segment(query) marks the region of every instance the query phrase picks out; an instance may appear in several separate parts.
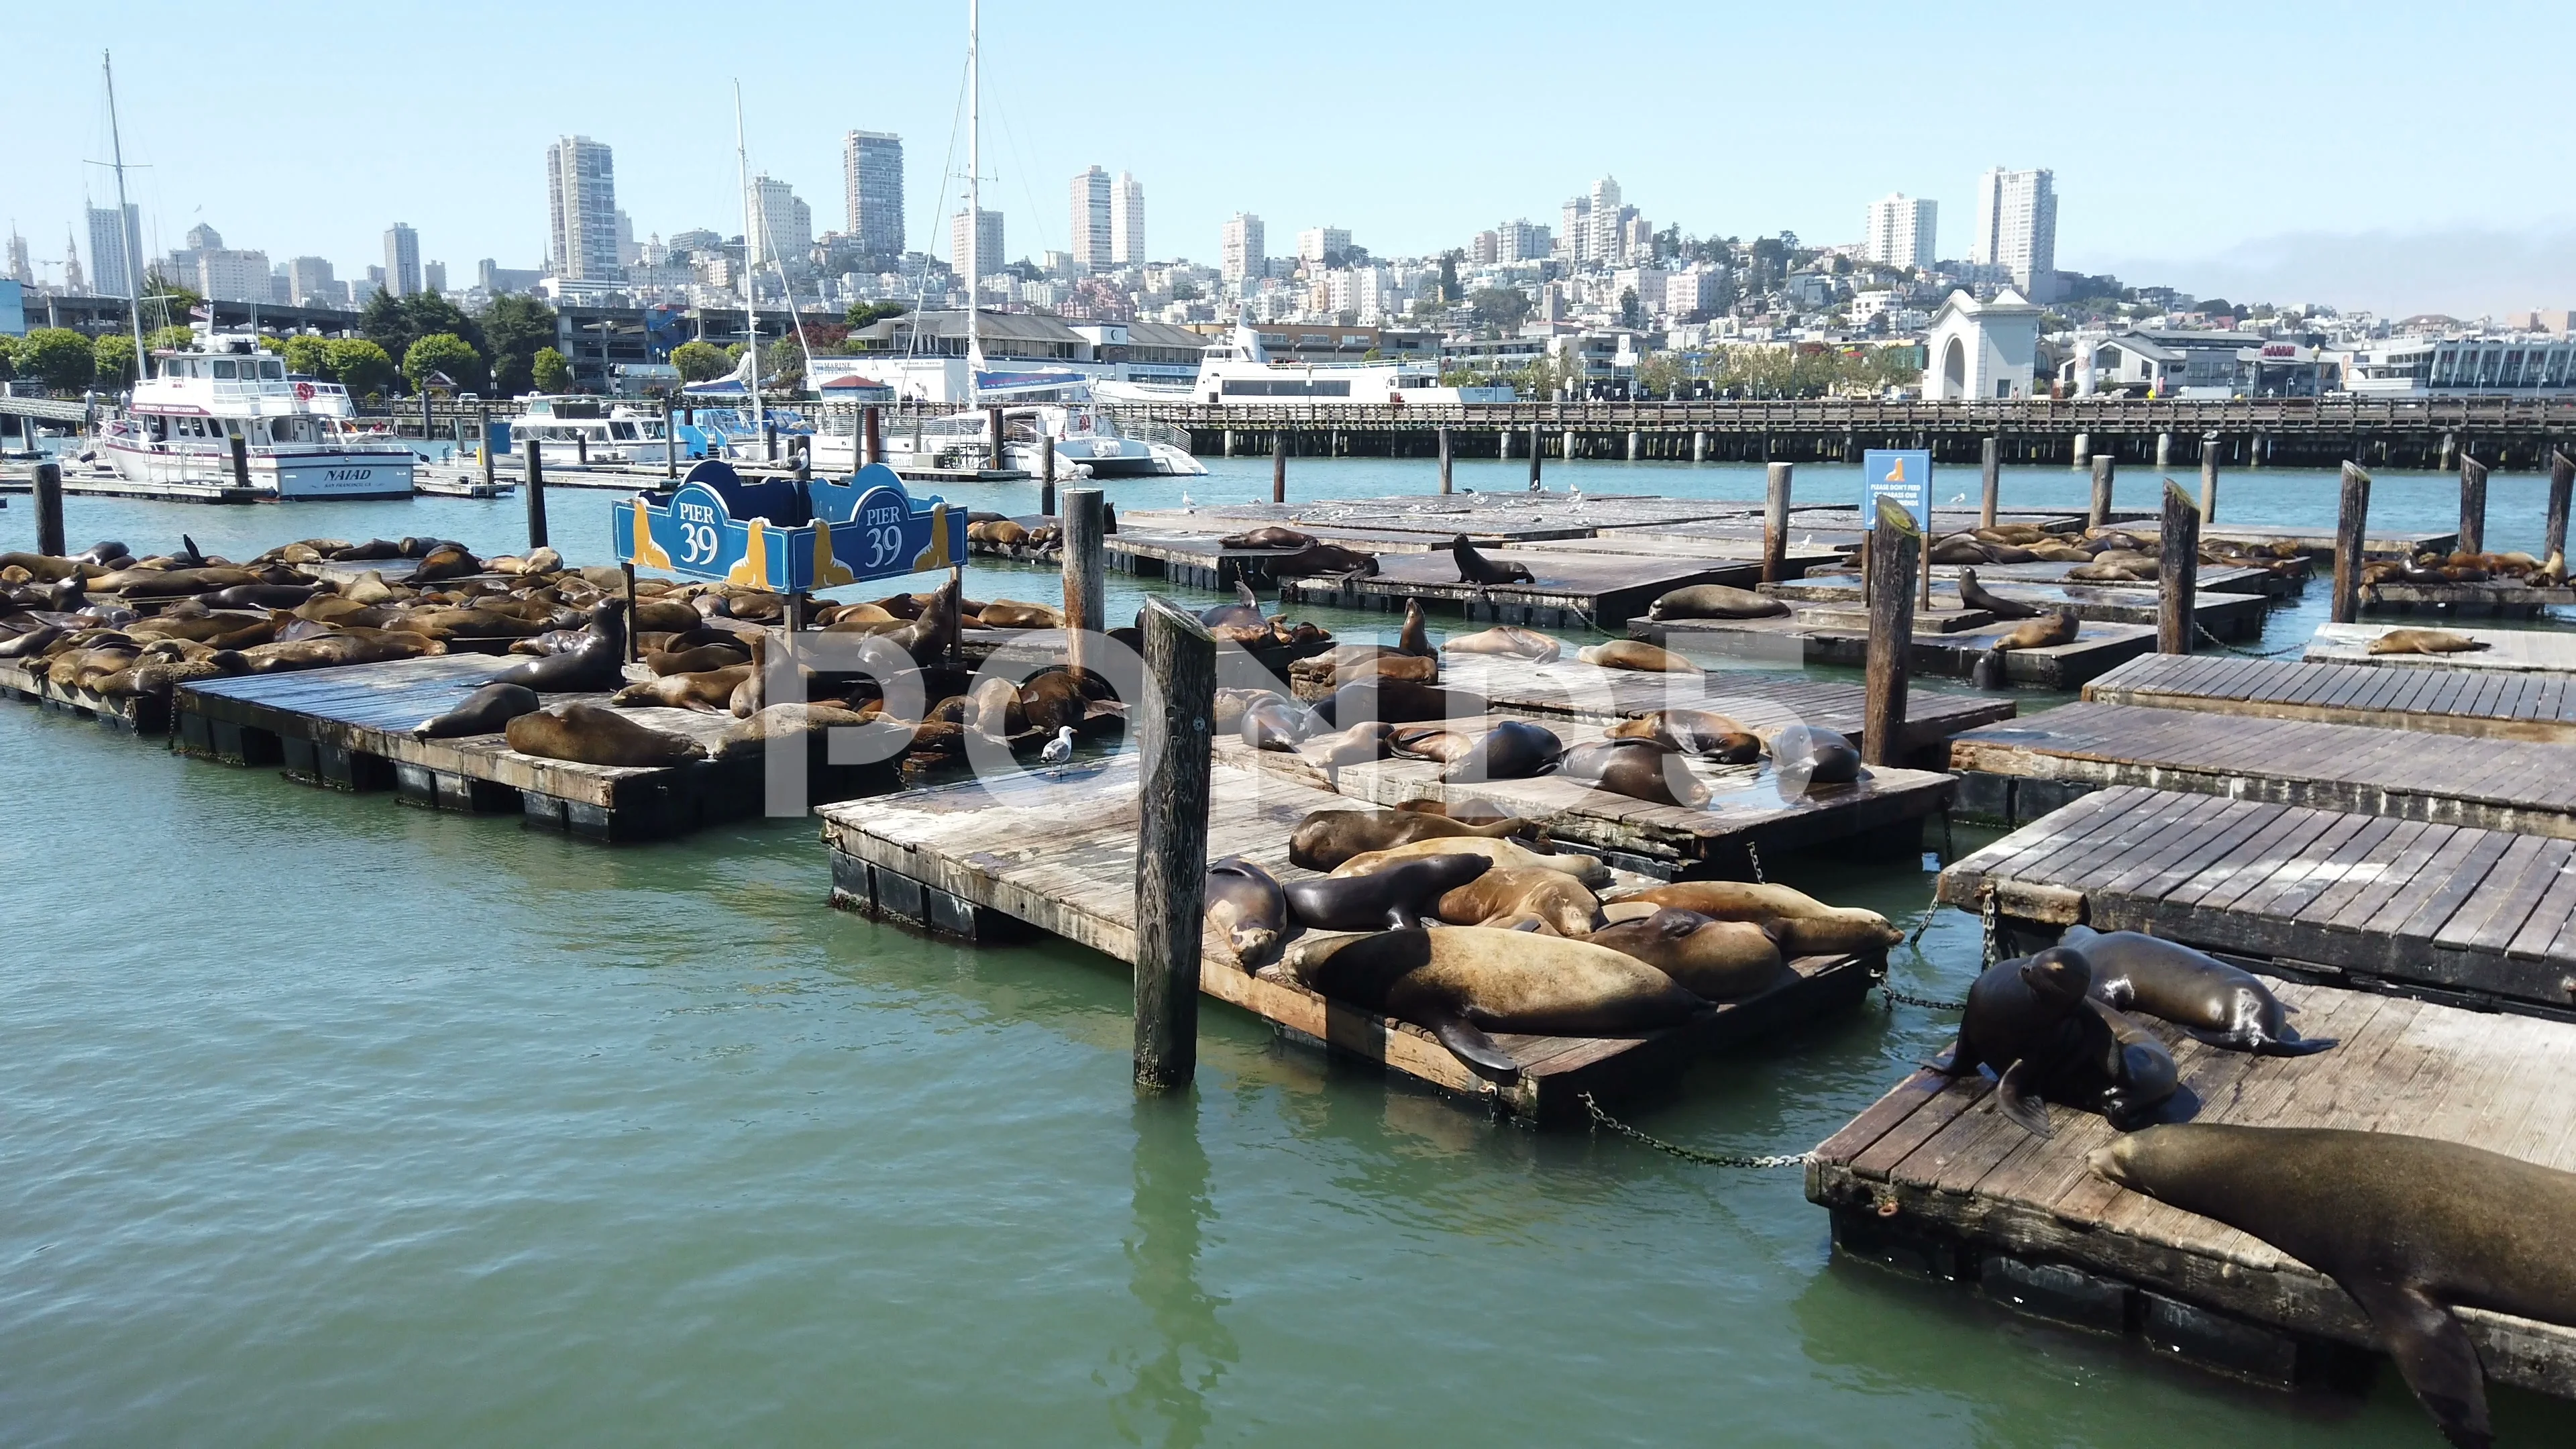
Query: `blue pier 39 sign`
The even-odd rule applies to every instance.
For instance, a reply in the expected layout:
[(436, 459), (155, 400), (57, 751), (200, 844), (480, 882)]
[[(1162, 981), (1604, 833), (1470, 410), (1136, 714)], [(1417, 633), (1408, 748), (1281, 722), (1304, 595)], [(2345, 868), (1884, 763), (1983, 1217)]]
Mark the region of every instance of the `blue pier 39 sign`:
[(685, 577), (787, 593), (803, 593), (858, 582), (948, 568), (966, 558), (966, 515), (936, 497), (914, 500), (891, 468), (871, 463), (848, 481), (771, 479), (746, 481), (722, 460), (704, 460), (666, 495), (646, 492), (612, 506), (615, 551), (620, 561)]
[(1868, 528), (1881, 498), (1891, 498), (1913, 516), (1918, 528), (1929, 534), (1932, 505), (1932, 462), (1929, 450), (1871, 450), (1865, 451), (1863, 468), (1865, 492), (1862, 526)]

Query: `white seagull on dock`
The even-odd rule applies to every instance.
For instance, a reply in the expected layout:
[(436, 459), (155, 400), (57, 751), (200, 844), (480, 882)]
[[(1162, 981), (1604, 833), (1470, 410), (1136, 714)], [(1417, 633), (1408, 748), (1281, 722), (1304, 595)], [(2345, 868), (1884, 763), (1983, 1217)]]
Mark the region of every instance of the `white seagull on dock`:
[(1059, 766), (1068, 763), (1072, 753), (1075, 730), (1070, 726), (1060, 726), (1055, 738), (1047, 743), (1041, 751), (1041, 761), (1050, 766)]
[(1967, 495), (1963, 492), (1954, 495), (1948, 502), (1953, 505), (1964, 504), (1968, 501)]

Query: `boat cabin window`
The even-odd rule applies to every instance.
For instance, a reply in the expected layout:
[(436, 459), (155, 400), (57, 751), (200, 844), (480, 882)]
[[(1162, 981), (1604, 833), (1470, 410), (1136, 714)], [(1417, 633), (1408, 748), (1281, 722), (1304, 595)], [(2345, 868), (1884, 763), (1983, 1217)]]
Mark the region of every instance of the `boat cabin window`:
[(258, 363), (260, 376), (268, 380), (282, 380), (284, 376), (283, 361), (263, 360)]
[(611, 433), (617, 440), (636, 440), (639, 436), (636, 424), (630, 421), (619, 420), (611, 423)]
[(236, 374), (236, 364), (230, 360), (219, 359), (212, 364), (214, 377), (218, 379), (233, 379)]

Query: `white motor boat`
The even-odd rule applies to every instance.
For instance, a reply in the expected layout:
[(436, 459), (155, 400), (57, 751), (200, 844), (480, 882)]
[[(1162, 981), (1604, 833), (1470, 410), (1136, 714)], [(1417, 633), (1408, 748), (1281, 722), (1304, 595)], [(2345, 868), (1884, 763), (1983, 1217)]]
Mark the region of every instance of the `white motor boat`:
[(289, 375), (283, 359), (262, 349), (255, 334), (217, 334), (201, 323), (190, 348), (154, 350), (155, 375), (138, 383), (127, 416), (101, 425), (99, 450), (118, 476), (129, 483), (219, 485), (233, 482), (232, 439), (242, 439), (253, 487), (277, 501), (411, 497), (416, 455), (409, 444), (357, 426), (347, 390), (335, 384)]
[(660, 414), (598, 397), (528, 394), (517, 399), (522, 414), (510, 422), (511, 451), (520, 452), (531, 439), (546, 445), (546, 456), (561, 463), (575, 453), (590, 463), (662, 464), (668, 459), (670, 446)]

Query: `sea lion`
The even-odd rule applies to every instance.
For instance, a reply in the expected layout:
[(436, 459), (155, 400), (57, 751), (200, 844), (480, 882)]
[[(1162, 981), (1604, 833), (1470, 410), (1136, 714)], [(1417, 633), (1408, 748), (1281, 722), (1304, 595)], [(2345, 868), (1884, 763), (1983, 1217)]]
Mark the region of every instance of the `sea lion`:
[(520, 684), (541, 692), (605, 692), (624, 686), (623, 663), (627, 621), (625, 600), (612, 597), (599, 604), (592, 614), (589, 640), (574, 650), (528, 660), (499, 672), (491, 682)]
[(483, 572), (483, 564), (460, 545), (444, 544), (422, 557), (410, 577), (410, 582), (415, 585), (468, 576)]
[(1203, 885), (1203, 912), (1206, 920), (1225, 934), (1238, 963), (1249, 971), (1276, 950), (1288, 923), (1288, 906), (1280, 883), (1266, 870), (1236, 854), (1216, 861), (1208, 866)]
[(1531, 832), (1535, 827), (1513, 815), (1487, 823), (1474, 823), (1414, 810), (1324, 809), (1309, 812), (1292, 831), (1289, 842), (1290, 863), (1311, 870), (1330, 871), (1358, 854), (1431, 839), (1498, 838)]
[(1724, 764), (1747, 764), (1761, 758), (1762, 741), (1732, 718), (1714, 712), (1676, 707), (1633, 716), (1610, 725), (1605, 732), (1612, 739), (1646, 740)]
[(67, 631), (59, 625), (39, 624), (34, 628), (5, 640), (0, 640), (0, 658), (30, 658), (39, 656), (57, 641), (65, 637)]
[(1507, 868), (1490, 870), (1440, 896), (1435, 910), (1439, 920), (1455, 925), (1487, 925), (1500, 917), (1528, 915), (1546, 923), (1555, 934), (1579, 938), (1592, 930), (1601, 905), (1591, 890), (1561, 871), (1543, 869)]
[(1471, 853), (1483, 855), (1497, 868), (1541, 867), (1559, 870), (1596, 889), (1610, 883), (1610, 870), (1600, 859), (1577, 852), (1542, 854), (1505, 839), (1474, 837), (1453, 837), (1422, 840), (1360, 853), (1346, 860), (1331, 872), (1336, 876), (1363, 874), (1396, 862), (1440, 853)]
[(1737, 619), (1771, 617), (1789, 614), (1789, 607), (1780, 600), (1751, 590), (1716, 584), (1702, 584), (1675, 589), (1667, 592), (1654, 601), (1648, 612), (1649, 619), (1660, 621), (1682, 619)]
[(1427, 1028), (1464, 1061), (1490, 1074), (1517, 1075), (1519, 1063), (1487, 1034), (1493, 1031), (1579, 1037), (1639, 1036), (1687, 1022), (1708, 1012), (1708, 1004), (1649, 965), (1609, 948), (1534, 933), (1476, 927), (1450, 927), (1433, 930), (1409, 929), (1307, 944), (1283, 965), (1291, 978), (1325, 996)]
[(1240, 718), (1239, 735), (1245, 744), (1257, 750), (1293, 751), (1314, 726), (1310, 713), (1275, 695), (1253, 701), (1244, 708)]
[(1661, 907), (1678, 907), (1713, 919), (1780, 924), (1778, 938), (1783, 950), (1791, 956), (1858, 954), (1885, 949), (1904, 939), (1904, 933), (1877, 912), (1861, 908), (1831, 907), (1789, 886), (1733, 881), (1691, 881), (1670, 883), (1623, 895), (1613, 905), (1646, 903)]
[(882, 636), (907, 653), (917, 664), (928, 665), (937, 661), (957, 645), (962, 603), (954, 587), (934, 592), (907, 626)]
[(1440, 775), (1445, 782), (1471, 782), (1533, 778), (1557, 763), (1565, 748), (1556, 733), (1536, 723), (1506, 719), (1485, 732), (1466, 754), (1449, 762)]
[(1680, 908), (1664, 907), (1645, 917), (1606, 925), (1582, 939), (1623, 952), (1665, 972), (1685, 988), (1711, 1001), (1735, 1001), (1767, 989), (1786, 973), (1780, 946), (1765, 926), (1743, 921), (1720, 921)]
[(637, 603), (632, 626), (640, 632), (647, 631), (683, 632), (697, 628), (709, 617), (687, 602), (667, 599), (642, 599)]
[(706, 757), (707, 749), (694, 739), (645, 726), (614, 710), (578, 700), (516, 716), (508, 721), (504, 732), (510, 748), (524, 754), (609, 767), (653, 767), (674, 765)]
[[(1467, 824), (1488, 825), (1507, 820), (1520, 821), (1515, 812), (1489, 801), (1474, 799), (1454, 799), (1442, 801), (1415, 798), (1398, 802), (1395, 809), (1401, 812), (1428, 814)], [(1532, 827), (1534, 833), (1543, 841), (1545, 832)]]
[(1266, 629), (1270, 622), (1248, 584), (1239, 579), (1236, 583), (1237, 602), (1215, 606), (1201, 611), (1198, 616), (1201, 622), (1212, 629), (1230, 626)]
[(2031, 619), (1993, 640), (1990, 647), (1994, 652), (2055, 646), (2073, 642), (2079, 635), (2078, 621), (2073, 609), (2058, 609)]
[[(1418, 657), (1387, 653), (1378, 653), (1331, 666), (1323, 677), (1335, 686), (1378, 680), (1388, 680), (1427, 685), (1437, 684), (1439, 677), (1439, 662), (1436, 656)], [(1315, 673), (1309, 670), (1302, 677), (1313, 678)]]
[(752, 666), (746, 663), (706, 671), (666, 674), (619, 689), (608, 701), (613, 708), (666, 707), (691, 709), (712, 713), (727, 712), (735, 690), (752, 672)]
[(1313, 540), (1292, 553), (1273, 558), (1267, 565), (1273, 579), (1337, 575), (1372, 576), (1379, 571), (1374, 555), (1319, 540)]
[(2492, 647), (2489, 643), (2453, 631), (2423, 628), (2397, 628), (2388, 631), (2369, 641), (2365, 652), (2373, 656), (2403, 654), (2437, 654), (2480, 651)]
[[(641, 661), (653, 674), (660, 675), (694, 673), (724, 669), (750, 663), (750, 651), (737, 642), (704, 643), (683, 649), (661, 651), (645, 655)], [(586, 639), (572, 650), (557, 653), (575, 652), (588, 645)]]
[(1464, 731), (1429, 725), (1397, 727), (1390, 735), (1390, 752), (1400, 757), (1436, 761), (1445, 765), (1464, 758), (1475, 749), (1480, 737)]
[[(1079, 677), (1064, 669), (1049, 669), (1030, 678), (1020, 686), (1021, 707), (1028, 726), (1051, 736), (1066, 727), (1080, 728), (1089, 712), (1089, 702)], [(1220, 728), (1229, 727), (1232, 722), (1220, 722)]]
[(1533, 582), (1533, 576), (1525, 566), (1515, 563), (1495, 563), (1476, 550), (1464, 533), (1454, 536), (1450, 547), (1457, 566), (1460, 582), (1481, 585)]
[(291, 609), (305, 602), (320, 590), (318, 585), (290, 585), (261, 583), (235, 585), (199, 596), (208, 607), (218, 609)]
[(2453, 1312), (2465, 1306), (2558, 1325), (2576, 1324), (2576, 1175), (2463, 1144), (2390, 1132), (2194, 1123), (2146, 1127), (2088, 1155), (2090, 1170), (2120, 1186), (2241, 1230), (2329, 1276), (2363, 1311), (2407, 1383), (2453, 1445), (2484, 1446), (2492, 1442), (2481, 1359)]
[(2260, 1054), (2291, 1056), (2309, 1054), (2336, 1045), (2332, 1039), (2307, 1040), (2285, 1022), (2286, 1007), (2256, 975), (2178, 943), (2134, 931), (2101, 932), (2078, 924), (2065, 930), (2058, 944), (2080, 950), (2093, 971), (2092, 996), (2119, 1010), (2141, 1012), (2176, 1024), (2204, 1043)]
[(1314, 536), (1286, 526), (1272, 525), (1220, 538), (1219, 547), (1226, 549), (1299, 549), (1316, 542)]
[(1449, 636), (1440, 647), (1443, 653), (1498, 656), (1538, 663), (1554, 662), (1562, 655), (1562, 643), (1553, 637), (1537, 631), (1511, 626), (1499, 626), (1470, 634)]
[(1929, 562), (1941, 565), (1969, 565), (1991, 561), (1987, 545), (1968, 535), (1954, 534), (1935, 541), (1928, 551)]
[(1593, 784), (1616, 794), (1652, 803), (1695, 809), (1705, 805), (1710, 797), (1708, 786), (1690, 775), (1677, 752), (1647, 740), (1607, 740), (1582, 744), (1564, 752), (1559, 771), (1564, 777)]
[(1583, 648), (1577, 654), (1578, 661), (1603, 667), (1635, 671), (1696, 674), (1704, 672), (1695, 664), (1677, 654), (1654, 645), (1635, 640), (1614, 640), (1607, 643)]
[(1372, 762), (1387, 757), (1390, 726), (1378, 721), (1360, 721), (1343, 730), (1322, 736), (1310, 736), (1296, 744), (1295, 753), (1322, 767), (1333, 786), (1338, 789), (1338, 771), (1345, 765)]
[(1026, 714), (1017, 688), (1005, 679), (987, 676), (969, 692), (964, 722), (972, 729), (993, 737), (1006, 739), (1025, 731), (1028, 726)]
[(1040, 604), (1003, 600), (996, 600), (986, 605), (978, 616), (984, 628), (1041, 629), (1064, 627), (1059, 611)]
[(537, 711), (543, 705), (536, 692), (520, 684), (492, 683), (478, 688), (452, 709), (423, 721), (410, 732), (416, 738), (448, 738), (502, 732), (511, 719)]
[(1972, 568), (1963, 568), (1958, 581), (1958, 593), (1963, 607), (1985, 611), (2000, 619), (2022, 619), (2038, 617), (2040, 610), (2033, 605), (1995, 595), (1983, 587)]
[(2159, 1042), (2126, 1027), (2115, 1011), (2090, 998), (2091, 968), (2080, 951), (2054, 946), (2030, 956), (1996, 963), (1971, 986), (1954, 1051), (1932, 1069), (1957, 1077), (1988, 1066), (1999, 1072), (1994, 1109), (2038, 1137), (2052, 1136), (2044, 1101), (2100, 1110), (2114, 1125), (2126, 1128), (2172, 1095), (2177, 1074)]
[(1428, 640), (1426, 617), (1420, 599), (1407, 599), (1405, 622), (1400, 632), (1397, 648), (1402, 655), (1436, 660), (1437, 652)]
[(1306, 927), (1323, 930), (1367, 930), (1415, 927), (1444, 895), (1486, 873), (1492, 865), (1483, 855), (1451, 852), (1400, 860), (1371, 871), (1304, 879), (1286, 884), (1283, 890), (1290, 917)]
[(1839, 732), (1817, 725), (1794, 724), (1775, 731), (1768, 744), (1784, 788), (1800, 794), (1816, 786), (1854, 783), (1862, 776), (1859, 750)]
[(1379, 719), (1391, 724), (1477, 718), (1489, 712), (1489, 703), (1480, 696), (1465, 691), (1393, 679), (1369, 679), (1345, 685), (1312, 707), (1311, 713), (1322, 724), (1338, 727), (1363, 719)]

